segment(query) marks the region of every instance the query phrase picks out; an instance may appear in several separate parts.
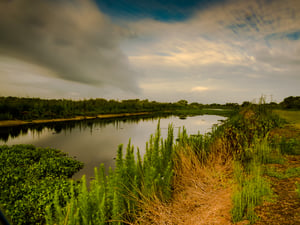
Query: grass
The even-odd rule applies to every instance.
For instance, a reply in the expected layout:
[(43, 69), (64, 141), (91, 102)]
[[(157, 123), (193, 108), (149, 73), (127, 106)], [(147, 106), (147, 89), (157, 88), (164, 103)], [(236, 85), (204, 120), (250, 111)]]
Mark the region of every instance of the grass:
[(300, 113), (299, 109), (298, 111), (279, 110), (274, 110), (275, 113), (279, 115), (279, 116), (285, 120), (290, 124), (291, 124), (297, 128), (300, 129)]
[(232, 182), (230, 177), (232, 172), (232, 160), (225, 157), (223, 153), (218, 154), (214, 151), (209, 151), (211, 152), (205, 161), (199, 159), (199, 155), (194, 151), (193, 146), (185, 145), (177, 145), (174, 157), (174, 172), (173, 187), (174, 187), (172, 199), (168, 202), (164, 202), (157, 199), (152, 200), (144, 199), (140, 202), (142, 210), (138, 216), (135, 224), (141, 224), (145, 225), (156, 224), (227, 224), (231, 222), (230, 210), (232, 206), (231, 197), (232, 192), (230, 183)]
[(286, 170), (282, 172), (283, 171), (280, 171), (274, 167), (266, 167), (264, 173), (269, 176), (272, 177), (274, 177), (280, 179), (285, 179), (295, 177), (300, 177), (300, 167), (297, 167), (289, 168)]
[(266, 156), (261, 158), (253, 158), (246, 166), (242, 165), (240, 161), (236, 161), (234, 165), (234, 180), (236, 184), (235, 190), (233, 196), (233, 201), (232, 218), (233, 222), (237, 222), (246, 219), (253, 223), (256, 221), (257, 217), (255, 214), (254, 208), (258, 205), (262, 203), (264, 198), (272, 196), (272, 191), (269, 183), (263, 176), (261, 159), (266, 159)]
[(138, 150), (136, 159), (135, 157), (134, 148), (129, 140), (124, 156), (122, 144), (119, 146), (116, 159), (116, 169), (110, 170), (107, 176), (105, 175), (104, 166), (102, 165), (99, 170), (95, 168), (95, 179), (91, 181), (89, 190), (87, 187), (85, 178), (83, 175), (81, 182), (77, 185), (75, 191), (72, 185), (70, 191), (71, 195), (64, 205), (60, 203), (57, 197), (48, 206), (46, 220), (48, 225), (59, 224), (67, 224), (71, 225), (80, 224), (92, 224), (90, 225), (109, 224), (118, 225), (132, 223), (136, 215), (140, 210), (137, 203), (142, 199), (158, 199), (164, 202), (170, 199), (172, 191), (171, 184), (173, 173), (172, 154), (173, 156), (173, 127), (170, 125), (168, 129), (168, 136), (164, 141), (161, 137), (160, 128), (160, 123), (158, 123), (157, 129), (155, 134), (151, 136), (149, 141), (146, 145), (146, 152), (142, 160)]

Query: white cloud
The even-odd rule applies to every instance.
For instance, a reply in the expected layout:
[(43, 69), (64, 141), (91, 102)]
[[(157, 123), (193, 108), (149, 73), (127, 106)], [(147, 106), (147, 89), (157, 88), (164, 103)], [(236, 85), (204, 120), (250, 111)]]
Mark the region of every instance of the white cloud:
[(193, 92), (201, 92), (209, 90), (210, 88), (202, 86), (198, 86), (194, 87), (190, 90)]
[[(152, 83), (151, 79), (161, 78), (164, 84), (172, 83), (173, 92), (164, 90), (164, 95), (176, 95), (189, 98), (193, 101), (202, 101), (208, 98), (226, 101), (227, 96), (233, 96), (240, 101), (244, 98), (252, 99), (266, 93), (285, 97), (296, 93), (299, 85), (299, 63), (300, 53), (299, 40), (291, 40), (283, 35), (300, 30), (300, 3), (293, 0), (285, 1), (232, 1), (200, 11), (191, 19), (183, 22), (167, 23), (151, 20), (133, 22), (129, 24), (131, 31), (137, 35), (128, 46), (135, 46), (128, 52), (130, 63), (145, 77), (139, 81), (147, 94), (147, 88), (156, 86), (156, 90), (163, 89), (163, 85)], [(281, 33), (281, 39), (275, 40), (270, 39), (274, 33)], [(290, 83), (290, 89), (278, 90), (284, 83)], [(198, 87), (214, 87), (214, 89), (196, 88), (191, 92), (191, 87)], [(207, 82), (210, 78), (214, 79), (214, 83)], [(208, 93), (213, 95), (209, 97)]]

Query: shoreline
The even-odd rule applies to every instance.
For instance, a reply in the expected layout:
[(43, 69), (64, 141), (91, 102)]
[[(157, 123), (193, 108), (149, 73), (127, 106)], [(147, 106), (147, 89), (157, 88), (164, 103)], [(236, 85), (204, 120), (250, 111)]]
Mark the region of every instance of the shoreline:
[(17, 120), (6, 120), (0, 121), (0, 127), (6, 127), (23, 125), (34, 124), (47, 123), (56, 122), (75, 121), (91, 119), (95, 119), (99, 118), (102, 119), (111, 118), (124, 117), (135, 116), (152, 114), (152, 112), (139, 112), (135, 113), (128, 113), (108, 114), (100, 114), (96, 116), (78, 116), (70, 118), (66, 118), (48, 119), (42, 119), (29, 121)]

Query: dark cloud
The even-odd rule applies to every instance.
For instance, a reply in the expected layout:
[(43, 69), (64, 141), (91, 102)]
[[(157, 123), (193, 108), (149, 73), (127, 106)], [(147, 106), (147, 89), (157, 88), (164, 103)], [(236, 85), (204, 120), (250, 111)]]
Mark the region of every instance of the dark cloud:
[(47, 68), (52, 71), (60, 78), (65, 80), (88, 84), (97, 85), (103, 84), (118, 87), (124, 90), (138, 91), (135, 74), (130, 68), (126, 57), (119, 48), (119, 42), (126, 31), (115, 25), (104, 15), (98, 9), (91, 1), (83, 0), (52, 1), (42, 0), (15, 0), (13, 1), (0, 1), (0, 55), (4, 55), (17, 58), (30, 63)]

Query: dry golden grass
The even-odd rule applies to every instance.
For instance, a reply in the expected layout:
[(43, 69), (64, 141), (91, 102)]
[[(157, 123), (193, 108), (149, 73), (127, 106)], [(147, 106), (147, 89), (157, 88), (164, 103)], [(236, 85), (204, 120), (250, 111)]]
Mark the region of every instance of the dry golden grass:
[(216, 142), (212, 148), (212, 152), (208, 158), (206, 163), (202, 164), (197, 157), (193, 150), (189, 148), (180, 148), (176, 150), (174, 176), (174, 193), (171, 201), (166, 203), (162, 202), (157, 199), (151, 200), (145, 200), (141, 203), (143, 210), (137, 219), (136, 224), (155, 224), (159, 225), (176, 224), (199, 225), (220, 224), (224, 225), (231, 224), (231, 216), (230, 211), (232, 207), (232, 201), (231, 197), (232, 191), (231, 187), (232, 161), (227, 155), (221, 140)]

